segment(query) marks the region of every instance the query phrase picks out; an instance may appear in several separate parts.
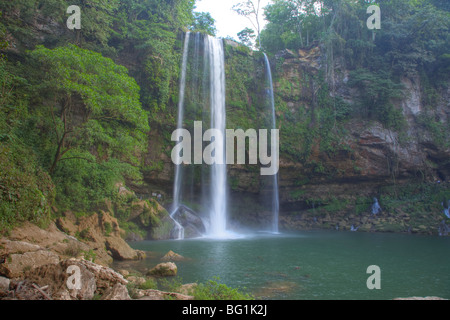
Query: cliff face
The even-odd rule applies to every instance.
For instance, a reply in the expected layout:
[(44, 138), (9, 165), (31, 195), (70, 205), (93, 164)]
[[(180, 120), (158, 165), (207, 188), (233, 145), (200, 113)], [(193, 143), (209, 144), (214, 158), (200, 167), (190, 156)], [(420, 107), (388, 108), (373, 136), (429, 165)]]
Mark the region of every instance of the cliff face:
[[(403, 98), (394, 102), (396, 108), (400, 109), (405, 120), (405, 126), (400, 130), (388, 129), (379, 122), (351, 117), (341, 122), (343, 130), (339, 133), (338, 144), (331, 153), (321, 149), (321, 140), (312, 150), (306, 162), (322, 164), (326, 171), (335, 173), (334, 175), (312, 174), (313, 179), (324, 183), (349, 182), (376, 183), (387, 184), (397, 181), (406, 181), (422, 178), (426, 181), (446, 181), (450, 178), (449, 163), (450, 150), (448, 133), (443, 135), (443, 140), (438, 141), (424, 122), (424, 117), (436, 120), (444, 129), (448, 127), (450, 112), (449, 106), (450, 88), (441, 91), (435, 105), (431, 107), (423, 105), (423, 90), (419, 77), (411, 78), (403, 77), (401, 81), (403, 88)], [(314, 88), (297, 80), (320, 71), (322, 59), (318, 48), (313, 48), (308, 52), (300, 51), (298, 55), (290, 54), (285, 58), (275, 87), (280, 97), (294, 113), (299, 112), (299, 106), (309, 109), (314, 107), (320, 109), (320, 105), (313, 103)], [(355, 103), (357, 93), (346, 85), (348, 81), (348, 70), (336, 69), (334, 79), (328, 81), (333, 81), (336, 96), (351, 104)], [(303, 171), (301, 176), (311, 176), (311, 172), (300, 163), (284, 158), (281, 163), (282, 168), (281, 179), (285, 186), (291, 185), (295, 182), (288, 183), (292, 171)], [(286, 93), (281, 86), (287, 81), (291, 86), (291, 90)], [(279, 129), (283, 132), (283, 126)]]
[[(325, 70), (326, 58), (319, 46), (306, 50), (282, 52), (271, 61), (273, 71), (277, 118), (277, 125), (280, 130), (280, 170), (279, 174), (281, 217), (281, 226), (290, 229), (310, 227), (330, 228), (341, 227), (350, 229), (351, 224), (364, 225), (367, 230), (436, 232), (443, 217), (441, 202), (450, 196), (447, 182), (450, 178), (450, 154), (448, 130), (450, 111), (450, 88), (437, 92), (433, 105), (425, 104), (424, 89), (419, 76), (412, 78), (404, 77), (400, 79), (403, 89), (402, 97), (392, 101), (394, 108), (400, 111), (404, 119), (402, 128), (391, 129), (377, 121), (352, 114), (346, 111), (358, 102), (359, 92), (348, 85), (350, 72), (337, 61), (332, 72)], [(231, 200), (230, 211), (235, 223), (260, 226), (271, 219), (264, 200), (269, 192), (266, 188), (267, 183), (255, 167), (233, 165), (228, 168)], [(242, 110), (236, 108), (235, 81), (236, 73), (243, 79), (241, 83), (260, 81), (264, 63), (259, 55), (246, 53), (227, 43), (227, 104), (228, 128), (242, 127), (243, 120), (235, 120)], [(148, 173), (147, 181), (163, 187), (170, 198), (173, 178), (173, 165), (170, 159), (170, 149), (162, 136), (152, 132), (149, 159), (158, 160), (159, 168)], [(254, 85), (246, 88), (246, 95), (242, 97), (244, 108), (249, 109), (246, 121), (248, 128), (258, 128), (262, 115), (253, 115), (252, 111), (257, 103), (263, 103), (259, 97), (261, 88)], [(375, 197), (385, 209), (377, 221), (360, 221), (365, 217), (370, 217)], [(250, 71), (235, 59), (251, 62), (256, 67)], [(404, 206), (419, 201), (421, 205), (410, 210)], [(334, 96), (340, 105), (328, 103)], [(447, 129), (447, 133), (439, 134), (439, 128)]]

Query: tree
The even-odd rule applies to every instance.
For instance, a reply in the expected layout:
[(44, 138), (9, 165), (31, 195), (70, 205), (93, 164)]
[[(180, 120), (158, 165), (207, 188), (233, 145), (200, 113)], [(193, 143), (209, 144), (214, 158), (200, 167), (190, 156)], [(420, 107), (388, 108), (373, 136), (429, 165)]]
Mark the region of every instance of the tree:
[(142, 110), (139, 98), (139, 88), (134, 79), (129, 77), (125, 67), (116, 65), (111, 59), (105, 58), (100, 54), (71, 45), (51, 50), (39, 45), (30, 55), (42, 64), (42, 74), (46, 75), (42, 80), (41, 89), (48, 94), (49, 113), (52, 123), (55, 140), (54, 155), (48, 170), (52, 174), (58, 164), (73, 157), (67, 154), (83, 151), (89, 151), (101, 146), (109, 150), (108, 157), (112, 157), (137, 164), (136, 154), (145, 147), (145, 133), (149, 130), (148, 121), (148, 115)]
[(237, 34), (238, 37), (241, 42), (245, 45), (249, 47), (253, 47), (253, 42), (255, 38), (254, 30), (253, 30), (249, 28), (245, 28)]
[(261, 31), (260, 23), (261, 13), (261, 0), (249, 0), (244, 2), (239, 3), (232, 8), (236, 13), (247, 18), (256, 30), (257, 34), (257, 44), (260, 49), (261, 47), (260, 35)]
[(208, 34), (212, 36), (216, 36), (217, 30), (215, 26), (215, 21), (211, 16), (209, 12), (194, 12), (194, 22), (190, 29), (193, 32), (199, 32)]

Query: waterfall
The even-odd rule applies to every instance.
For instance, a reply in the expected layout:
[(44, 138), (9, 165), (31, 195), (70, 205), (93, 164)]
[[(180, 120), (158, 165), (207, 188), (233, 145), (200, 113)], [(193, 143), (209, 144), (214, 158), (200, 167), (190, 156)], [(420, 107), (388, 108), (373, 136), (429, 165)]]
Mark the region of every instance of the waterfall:
[(216, 39), (210, 36), (205, 36), (205, 55), (209, 60), (210, 94), (211, 122), (211, 127), (217, 130), (221, 133), (221, 137), (215, 137), (215, 163), (211, 165), (210, 198), (210, 225), (209, 236), (222, 238), (226, 236), (227, 210), (227, 177), (225, 143), (226, 119), (225, 96), (225, 66), (223, 42), (221, 39)]
[[(174, 217), (180, 206), (182, 198), (181, 189), (182, 191), (182, 180), (183, 172), (182, 168), (183, 164), (180, 164), (175, 166), (175, 175), (173, 191), (173, 202), (171, 211), (170, 216), (173, 221), (175, 225), (175, 230), (177, 233), (177, 239), (184, 239), (184, 228)], [(185, 36), (184, 48), (183, 53), (181, 73), (180, 87), (179, 94), (178, 113), (177, 126), (178, 129), (183, 128), (184, 114), (184, 105), (186, 85), (186, 80), (187, 62), (189, 50), (189, 44), (190, 34), (188, 31)], [(177, 158), (181, 155), (177, 154)]]
[(372, 206), (372, 213), (373, 215), (377, 215), (382, 209), (380, 206), (377, 198), (374, 198), (373, 200), (374, 202)]
[[(173, 202), (170, 216), (173, 220), (175, 225), (174, 231), (178, 239), (183, 239), (185, 235), (189, 238), (192, 229), (183, 214), (183, 208), (188, 208), (188, 212), (192, 215), (198, 215), (204, 223), (205, 236), (213, 238), (235, 238), (237, 235), (227, 229), (228, 195), (226, 152), (226, 101), (225, 56), (223, 40), (208, 35), (194, 34), (187, 32), (185, 37), (181, 70), (178, 109), (177, 129), (186, 129), (196, 137), (202, 134), (202, 142), (194, 141), (193, 163), (189, 165), (181, 164), (175, 166), (175, 175), (173, 189)], [(272, 213), (270, 232), (278, 233), (279, 206), (278, 173), (272, 177), (267, 176), (268, 195), (264, 197)], [(272, 77), (270, 65), (267, 55), (265, 55), (267, 97), (266, 98), (270, 115), (267, 126), (271, 129), (276, 129), (276, 120)], [(278, 146), (271, 143), (271, 157), (278, 159)], [(193, 124), (200, 120), (203, 125), (200, 129)], [(177, 159), (181, 160), (181, 154), (176, 154)]]
[[(225, 93), (225, 63), (223, 41), (210, 36), (204, 36), (203, 43), (199, 42), (202, 36), (199, 32), (192, 36), (188, 31), (185, 36), (181, 73), (179, 95), (177, 129), (181, 129), (185, 123), (189, 126), (191, 119), (193, 123), (200, 116), (204, 123), (209, 122), (210, 128), (219, 133), (218, 135), (212, 134), (214, 146), (212, 157), (215, 161), (209, 168), (204, 164), (200, 166), (202, 183), (202, 197), (203, 213), (209, 215), (209, 227), (206, 232), (209, 237), (222, 238), (227, 236), (226, 228), (227, 220), (227, 178), (225, 140), (226, 124)], [(170, 216), (174, 221), (178, 239), (184, 239), (184, 229), (176, 219), (182, 207), (186, 207), (186, 202), (194, 201), (194, 165), (187, 166), (182, 164), (175, 167), (175, 177), (173, 189), (173, 202)], [(195, 165), (201, 164), (198, 160), (194, 160)], [(183, 190), (190, 184), (189, 191)], [(195, 153), (194, 158), (200, 155)]]
[[(272, 193), (272, 214), (273, 218), (272, 225), (272, 232), (277, 233), (279, 232), (278, 222), (279, 218), (279, 200), (278, 177), (278, 173), (273, 176)], [(272, 77), (270, 63), (268, 58), (266, 54), (264, 53), (266, 69), (266, 80), (269, 88), (268, 97), (270, 105), (272, 118), (271, 121), (271, 125), (272, 129), (276, 129), (276, 119), (274, 98), (274, 94)], [(280, 149), (271, 147), (272, 152), (276, 152)], [(278, 159), (278, 156), (275, 158)]]
[(450, 206), (450, 200), (448, 200), (447, 204), (447, 208), (444, 204), (444, 203), (443, 201), (442, 205), (444, 208), (444, 213), (446, 217), (450, 219), (450, 212), (449, 214)]

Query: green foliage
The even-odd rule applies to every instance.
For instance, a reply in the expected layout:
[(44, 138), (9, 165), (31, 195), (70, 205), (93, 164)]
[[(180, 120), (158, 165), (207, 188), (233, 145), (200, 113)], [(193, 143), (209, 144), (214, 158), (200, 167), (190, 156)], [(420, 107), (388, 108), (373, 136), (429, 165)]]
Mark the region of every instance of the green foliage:
[(357, 69), (350, 74), (349, 86), (359, 89), (360, 109), (360, 114), (367, 118), (377, 120), (384, 124), (386, 127), (400, 130), (402, 127), (404, 120), (401, 110), (396, 109), (392, 103), (394, 98), (400, 98), (402, 93), (402, 86), (392, 81), (389, 73), (383, 71), (373, 72), (366, 69)]
[(431, 137), (436, 145), (443, 148), (450, 148), (450, 123), (442, 122), (435, 117), (430, 115), (425, 112), (423, 112), (417, 116), (417, 120), (418, 124), (424, 127), (427, 131), (431, 133)]
[[(443, 205), (450, 199), (450, 189), (445, 184), (429, 183), (418, 183), (420, 182), (403, 185), (384, 186), (380, 191), (380, 204), (384, 210), (394, 214), (406, 212), (412, 219), (411, 224), (427, 224), (439, 222), (446, 218), (443, 211), (444, 209)], [(434, 217), (427, 219), (426, 214)]]
[(140, 68), (133, 71), (142, 89), (141, 100), (145, 109), (152, 111), (150, 115), (153, 121), (160, 122), (162, 118), (166, 117), (165, 109), (171, 100), (173, 94), (172, 90), (176, 88), (179, 72), (180, 51), (174, 49), (180, 48), (181, 42), (177, 39), (179, 31), (186, 29), (194, 23), (193, 9), (195, 0), (173, 0), (169, 1), (151, 0), (145, 1), (133, 0), (121, 1), (115, 22), (116, 31), (111, 42), (119, 44), (118, 48), (126, 54), (132, 53), (134, 57), (140, 64)]
[(220, 283), (218, 278), (204, 283), (198, 284), (195, 288), (193, 294), (195, 300), (253, 300), (254, 298), (249, 294), (241, 292), (239, 289), (229, 287), (224, 284)]
[(48, 167), (57, 187), (57, 202), (64, 207), (85, 210), (106, 198), (112, 196), (114, 183), (121, 181), (126, 177), (133, 179), (141, 179), (138, 168), (140, 155), (146, 148), (146, 133), (149, 129), (146, 112), (142, 110), (139, 100), (139, 88), (134, 79), (128, 76), (126, 68), (116, 65), (111, 59), (105, 58), (97, 53), (70, 45), (51, 50), (39, 46), (30, 56), (40, 62), (42, 71), (46, 76), (40, 80), (40, 84), (35, 84), (41, 91), (42, 107), (35, 112), (35, 116), (41, 124), (43, 131), (36, 139), (41, 146), (46, 141), (52, 142), (45, 145), (42, 152), (47, 152), (51, 160), (43, 165)]
[[(115, 183), (126, 180), (139, 183), (142, 177), (139, 167), (147, 147), (148, 116), (154, 123), (172, 117), (170, 112), (162, 112), (176, 95), (181, 43), (178, 38), (180, 33), (196, 23), (212, 32), (214, 26), (208, 22), (208, 15), (193, 17), (194, 0), (179, 0), (161, 1), (157, 0), (93, 1), (75, 0), (69, 4), (80, 6), (82, 15), (82, 30), (71, 31), (66, 28), (68, 2), (60, 0), (33, 1), (29, 0), (0, 2), (0, 51), (9, 46), (7, 39), (14, 39), (14, 54), (10, 54), (11, 62), (6, 61), (2, 53), (0, 60), (0, 135), (3, 151), (12, 158), (1, 158), (10, 169), (1, 171), (3, 181), (17, 181), (18, 186), (8, 184), (5, 193), (8, 201), (2, 201), (3, 224), (9, 226), (24, 220), (44, 220), (42, 210), (46, 210), (56, 197), (56, 203), (61, 210), (71, 209), (78, 213), (93, 210), (107, 198), (115, 198)], [(48, 191), (38, 184), (54, 181), (55, 186), (45, 199), (41, 198)], [(130, 73), (122, 66), (104, 56), (116, 59), (131, 69)], [(13, 194), (20, 194), (20, 199), (13, 199)], [(19, 186), (25, 180), (28, 187)], [(145, 89), (140, 91), (137, 81)], [(17, 207), (24, 213), (17, 214)], [(142, 105), (152, 113), (145, 112)], [(130, 229), (136, 229), (130, 222)], [(45, 172), (50, 172), (52, 179)]]
[(175, 276), (177, 277), (163, 278), (158, 278), (157, 282), (159, 290), (160, 290), (168, 292), (177, 292), (181, 286), (182, 286), (183, 282), (182, 278), (179, 276)]
[(111, 223), (107, 222), (105, 222), (104, 225), (104, 232), (105, 236), (109, 236), (110, 235), (112, 231), (112, 227)]
[(138, 288), (142, 290), (155, 289), (159, 288), (158, 287), (158, 285), (156, 281), (152, 278), (148, 278), (144, 283), (139, 284)]
[(51, 217), (51, 206), (55, 197), (53, 183), (48, 175), (38, 166), (31, 150), (21, 145), (16, 145), (6, 142), (1, 142), (0, 148), (0, 232), (9, 230), (21, 223), (27, 221), (35, 223), (44, 224), (48, 222)]
[(190, 29), (193, 32), (199, 32), (207, 34), (212, 36), (216, 36), (217, 30), (215, 26), (215, 21), (211, 16), (209, 12), (194, 12), (194, 22)]
[(226, 92), (227, 114), (227, 128), (243, 129), (244, 131), (251, 128), (264, 128), (264, 119), (267, 115), (269, 109), (264, 109), (265, 104), (264, 77), (262, 70), (264, 64), (263, 60), (250, 55), (246, 47), (241, 45), (234, 47), (230, 45), (225, 45), (225, 53), (227, 81)]
[(63, 209), (71, 209), (77, 211), (85, 211), (96, 207), (106, 199), (112, 199), (117, 192), (115, 185), (118, 181), (122, 181), (124, 176), (140, 175), (138, 169), (114, 159), (97, 163), (94, 156), (88, 153), (84, 153), (79, 157), (73, 157), (64, 161), (64, 165), (58, 166), (53, 175), (53, 180), (56, 186), (57, 193), (56, 200), (59, 207)]
[(253, 42), (256, 36), (254, 30), (251, 29), (247, 27), (238, 33), (237, 35), (242, 44), (252, 48)]
[(96, 256), (96, 252), (95, 254), (94, 250), (90, 249), (87, 251), (82, 251), (84, 259), (90, 261), (95, 262)]

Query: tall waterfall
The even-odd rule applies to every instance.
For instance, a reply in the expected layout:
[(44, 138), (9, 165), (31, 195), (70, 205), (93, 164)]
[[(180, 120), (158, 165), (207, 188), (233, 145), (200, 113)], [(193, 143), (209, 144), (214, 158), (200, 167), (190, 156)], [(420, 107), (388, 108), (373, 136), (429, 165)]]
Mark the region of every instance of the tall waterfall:
[[(272, 193), (272, 214), (273, 218), (272, 223), (272, 232), (277, 233), (279, 232), (279, 200), (278, 177), (278, 173), (273, 176)], [(274, 94), (272, 76), (270, 64), (269, 60), (266, 54), (264, 53), (266, 69), (266, 81), (269, 89), (268, 92), (268, 99), (270, 104), (271, 112), (272, 117), (271, 122), (272, 129), (276, 129), (276, 119), (274, 98)], [(272, 146), (271, 150), (277, 152), (278, 148), (273, 148)], [(278, 156), (275, 157), (278, 159)]]
[(221, 137), (215, 137), (215, 162), (211, 168), (210, 196), (211, 201), (210, 216), (210, 225), (209, 236), (216, 237), (226, 237), (227, 207), (227, 177), (225, 141), (226, 124), (225, 91), (225, 69), (223, 41), (220, 39), (216, 39), (208, 35), (205, 39), (205, 56), (209, 58), (210, 80), (210, 96), (211, 118), (211, 127), (217, 130), (221, 133)]
[[(173, 189), (173, 202), (170, 215), (174, 222), (175, 227), (172, 232), (172, 238), (182, 239), (191, 236), (193, 227), (196, 231), (196, 235), (200, 234), (213, 238), (235, 238), (237, 235), (227, 229), (227, 215), (229, 209), (226, 155), (226, 93), (224, 41), (210, 36), (189, 32), (185, 35), (181, 72), (178, 107), (177, 129), (185, 129), (198, 138), (193, 143), (192, 164), (180, 164), (175, 166), (175, 175)], [(267, 183), (263, 184), (271, 189), (264, 192), (264, 208), (271, 208), (273, 218), (270, 222), (270, 232), (278, 233), (279, 198), (278, 187), (278, 174), (272, 177), (267, 176)], [(265, 80), (266, 95), (265, 100), (268, 106), (269, 113), (264, 112), (265, 116), (266, 126), (271, 129), (276, 129), (275, 105), (271, 70), (269, 60), (265, 54), (266, 75)], [(276, 158), (273, 153), (279, 150), (271, 144), (272, 158)], [(200, 130), (194, 123), (199, 122), (203, 123)], [(181, 160), (182, 154), (176, 154), (177, 160)], [(199, 135), (203, 138), (198, 142)], [(205, 156), (210, 155), (209, 161)]]
[[(209, 168), (204, 164), (199, 167), (199, 161), (194, 159), (194, 164), (188, 165), (176, 165), (173, 192), (173, 202), (171, 210), (171, 217), (174, 221), (176, 237), (180, 239), (184, 238), (184, 229), (176, 219), (187, 205), (197, 201), (202, 203), (204, 215), (209, 215), (209, 223), (206, 232), (208, 236), (216, 238), (226, 237), (227, 207), (227, 181), (225, 131), (226, 121), (225, 98), (225, 67), (223, 41), (210, 36), (204, 36), (203, 44), (199, 41), (203, 36), (199, 33), (193, 34), (187, 32), (185, 37), (181, 73), (179, 95), (177, 129), (191, 126), (194, 121), (202, 120), (205, 127), (210, 126), (214, 144), (214, 150), (211, 158), (215, 159), (215, 163), (211, 164)], [(201, 201), (194, 199), (194, 186), (195, 168), (200, 169), (202, 184)], [(195, 154), (194, 158), (198, 158), (201, 154)], [(221, 133), (216, 136), (213, 132)]]

